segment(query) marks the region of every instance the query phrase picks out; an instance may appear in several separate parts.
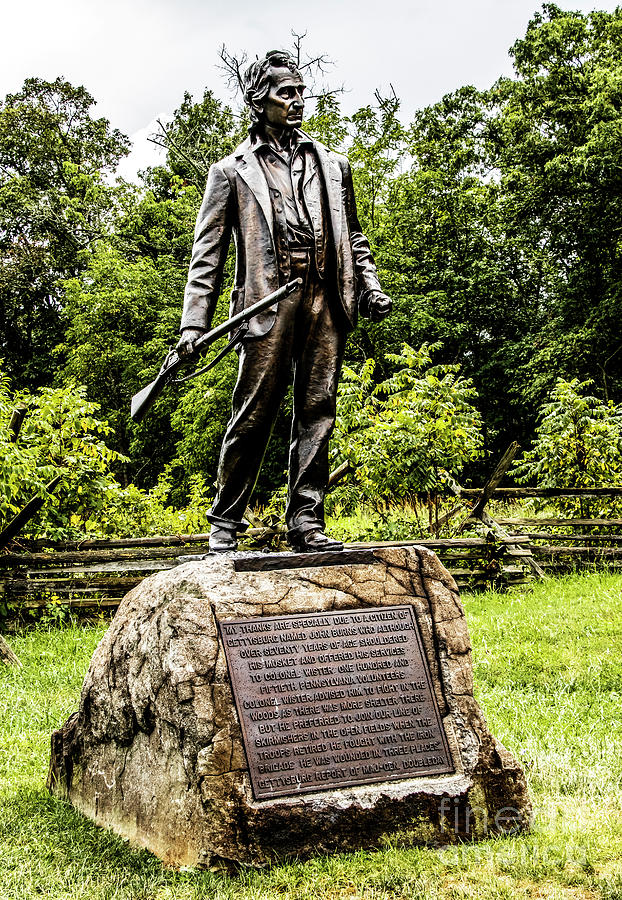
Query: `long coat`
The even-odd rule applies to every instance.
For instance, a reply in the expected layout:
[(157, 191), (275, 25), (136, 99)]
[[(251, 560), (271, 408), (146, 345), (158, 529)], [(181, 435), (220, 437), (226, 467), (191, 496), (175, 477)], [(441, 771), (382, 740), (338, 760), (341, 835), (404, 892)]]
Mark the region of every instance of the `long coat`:
[[(286, 250), (278, 260), (275, 238), (274, 209), (267, 182), (250, 140), (248, 138), (230, 155), (210, 167), (204, 198), (197, 218), (192, 256), (184, 299), (181, 327), (209, 328), (222, 285), (223, 270), (232, 234), (236, 245), (236, 263), (235, 286), (231, 296), (231, 315), (253, 304), (289, 280), (289, 259)], [(350, 167), (347, 158), (312, 140), (317, 165), (311, 165), (305, 175), (304, 191), (315, 176), (322, 180), (324, 201), (320, 208), (310, 203), (309, 211), (316, 234), (325, 229), (327, 256), (316, 260), (318, 269), (344, 312), (346, 329), (356, 326), (358, 300), (368, 291), (380, 289), (373, 257), (358, 220)], [(274, 307), (251, 320), (249, 334), (259, 336), (268, 332), (274, 323), (276, 311)], [(328, 221), (317, 221), (323, 216)]]

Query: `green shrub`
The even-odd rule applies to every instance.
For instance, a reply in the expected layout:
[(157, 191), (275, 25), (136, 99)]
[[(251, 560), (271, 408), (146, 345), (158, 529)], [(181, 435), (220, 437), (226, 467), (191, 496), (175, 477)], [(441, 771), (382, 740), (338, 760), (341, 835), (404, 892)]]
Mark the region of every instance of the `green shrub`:
[[(46, 499), (42, 508), (23, 528), (21, 536), (55, 539), (198, 532), (209, 528), (205, 515), (210, 503), (210, 490), (203, 475), (193, 475), (187, 480), (190, 488), (186, 504), (180, 509), (173, 509), (169, 499), (176, 483), (171, 467), (165, 470), (154, 488), (147, 492), (132, 484), (122, 486), (115, 474), (126, 462), (126, 458), (108, 447), (105, 441), (112, 431), (108, 423), (98, 418), (99, 406), (87, 400), (85, 387), (43, 388), (34, 394), (11, 392), (8, 379), (0, 373), (0, 529), (5, 527), (19, 510), (34, 496)], [(26, 414), (17, 440), (13, 440), (10, 427), (12, 414), (17, 407), (25, 407)], [(50, 494), (45, 487), (57, 476), (61, 480)]]
[(354, 481), (335, 490), (330, 501), (331, 511), (350, 510), (362, 501), (382, 506), (406, 501), (417, 492), (438, 490), (442, 485), (444, 469), (456, 477), (466, 464), (482, 455), (481, 416), (472, 403), (476, 393), (469, 380), (459, 375), (459, 365), (431, 365), (431, 355), (440, 345), (424, 345), (417, 351), (405, 343), (399, 355), (390, 354), (387, 359), (399, 368), (394, 375), (379, 383), (374, 382), (375, 361), (369, 358), (358, 372), (346, 366), (339, 390), (338, 415), (332, 446), (333, 462), (336, 466), (348, 460), (355, 472)]
[[(619, 484), (622, 476), (622, 407), (585, 393), (593, 382), (559, 379), (547, 402), (541, 407), (535, 439), (532, 447), (515, 466), (511, 473), (522, 483), (528, 482), (541, 488), (585, 488), (604, 487)], [(620, 508), (620, 502), (604, 498), (556, 498), (546, 502), (559, 512), (570, 515), (578, 514), (582, 517), (614, 515)]]
[[(85, 389), (80, 387), (42, 388), (35, 394), (22, 393), (12, 394), (7, 378), (0, 376), (0, 524), (3, 528), (31, 497), (45, 497), (45, 503), (39, 515), (29, 522), (26, 530), (29, 534), (54, 538), (84, 531), (87, 521), (105, 514), (106, 491), (116, 482), (110, 471), (111, 464), (124, 462), (124, 458), (106, 445), (105, 439), (110, 432), (109, 425), (96, 417), (98, 406), (86, 400)], [(27, 410), (17, 441), (10, 432), (10, 422), (13, 411), (20, 406)], [(45, 486), (56, 477), (61, 479), (50, 495)]]

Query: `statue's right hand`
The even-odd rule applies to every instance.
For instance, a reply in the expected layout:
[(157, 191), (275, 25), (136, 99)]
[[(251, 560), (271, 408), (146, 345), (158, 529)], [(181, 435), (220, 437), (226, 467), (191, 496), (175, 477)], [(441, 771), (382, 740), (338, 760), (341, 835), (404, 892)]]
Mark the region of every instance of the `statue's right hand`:
[(194, 342), (205, 333), (205, 329), (189, 327), (182, 330), (180, 338), (176, 347), (179, 356), (184, 357), (192, 354)]

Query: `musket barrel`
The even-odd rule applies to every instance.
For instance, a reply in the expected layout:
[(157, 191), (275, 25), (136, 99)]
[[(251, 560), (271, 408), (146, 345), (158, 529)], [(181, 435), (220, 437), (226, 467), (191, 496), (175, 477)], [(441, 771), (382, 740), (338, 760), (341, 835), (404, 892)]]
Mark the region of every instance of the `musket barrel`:
[(199, 351), (202, 347), (207, 346), (226, 334), (236, 326), (268, 308), (292, 292), (302, 283), (302, 279), (298, 278), (282, 286), (275, 291), (240, 312), (196, 340), (193, 346), (195, 351)]
[(167, 359), (156, 379), (132, 397), (131, 406), (131, 416), (136, 421), (140, 421), (151, 407), (174, 373), (180, 368), (221, 337), (225, 335), (237, 325), (249, 320), (295, 290), (302, 283), (302, 279), (298, 278), (290, 282), (258, 301), (200, 337), (193, 343), (193, 352), (184, 359), (179, 357), (166, 368)]

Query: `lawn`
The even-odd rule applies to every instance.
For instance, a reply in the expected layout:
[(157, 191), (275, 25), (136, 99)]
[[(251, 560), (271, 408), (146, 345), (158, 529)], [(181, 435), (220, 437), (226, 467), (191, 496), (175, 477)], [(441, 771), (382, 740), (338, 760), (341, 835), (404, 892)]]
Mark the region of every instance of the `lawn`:
[(246, 870), (234, 878), (215, 871), (168, 871), (150, 853), (133, 851), (121, 840), (91, 824), (66, 805), (48, 796), (45, 787), (50, 733), (76, 708), (82, 679), (105, 625), (39, 628), (10, 638), (24, 665), (21, 670), (0, 667), (0, 900), (49, 897), (57, 900), (193, 900), (234, 897), (243, 900), (319, 900), (323, 898), (382, 900), (453, 898), (622, 898), (622, 576), (603, 574), (567, 578), (536, 585), (531, 591), (464, 595), (474, 649), (476, 693), (493, 731), (524, 764), (537, 814), (530, 834), (436, 851), (409, 847), (395, 838), (380, 851), (319, 857), (307, 862), (282, 865), (265, 872)]

